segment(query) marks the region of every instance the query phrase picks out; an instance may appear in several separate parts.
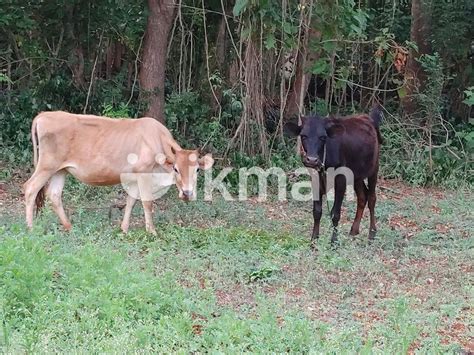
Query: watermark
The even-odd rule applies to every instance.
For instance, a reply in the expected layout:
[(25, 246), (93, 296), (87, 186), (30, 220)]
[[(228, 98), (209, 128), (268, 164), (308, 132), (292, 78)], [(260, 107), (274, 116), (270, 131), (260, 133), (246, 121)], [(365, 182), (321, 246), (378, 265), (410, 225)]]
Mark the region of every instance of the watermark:
[[(279, 201), (293, 200), (298, 201), (320, 200), (324, 194), (329, 201), (334, 200), (334, 189), (337, 180), (344, 180), (347, 187), (345, 196), (349, 201), (354, 200), (354, 192), (352, 187), (354, 180), (354, 173), (348, 167), (328, 168), (321, 172), (311, 168), (301, 167), (293, 171), (286, 171), (278, 167), (272, 167), (265, 169), (256, 166), (249, 168), (239, 168), (235, 174), (236, 168), (226, 167), (217, 171), (212, 167), (204, 170), (204, 201), (212, 201), (215, 196), (219, 196), (228, 201), (245, 201), (249, 199), (249, 195), (256, 196), (259, 202), (267, 201), (270, 197)], [(161, 198), (175, 185), (178, 189), (181, 197), (185, 196), (188, 201), (196, 198), (197, 174), (199, 166), (197, 156), (192, 156), (188, 161), (171, 163), (167, 161), (166, 156), (159, 154), (155, 159), (156, 163), (152, 171), (143, 172), (138, 154), (130, 153), (127, 158), (128, 166), (127, 171), (120, 175), (121, 184), (129, 195), (136, 199), (151, 201)], [(238, 176), (238, 181), (231, 184), (228, 176)], [(233, 195), (230, 191), (234, 191)]]

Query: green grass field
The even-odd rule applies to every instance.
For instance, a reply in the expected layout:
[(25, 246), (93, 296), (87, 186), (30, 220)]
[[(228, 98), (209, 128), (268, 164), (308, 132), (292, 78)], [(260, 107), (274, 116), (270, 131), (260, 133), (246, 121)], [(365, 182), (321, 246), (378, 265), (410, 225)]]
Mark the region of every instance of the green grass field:
[(356, 202), (345, 202), (340, 233), (341, 244), (336, 251), (329, 248), (329, 219), (325, 210), (322, 227), (323, 234), (316, 253), (310, 251), (308, 239), (312, 221), (310, 203), (282, 202), (226, 202), (217, 197), (213, 203), (198, 201), (187, 204), (177, 200), (174, 194), (156, 202), (155, 220), (159, 235), (154, 237), (145, 233), (140, 205), (135, 208), (131, 232), (125, 236), (118, 228), (120, 213), (115, 209), (109, 221), (108, 210), (117, 190), (68, 186), (64, 200), (72, 216), (73, 232), (63, 232), (53, 212), (47, 207), (36, 221), (35, 229), (29, 233), (24, 226), (19, 179), (9, 175), (0, 186), (0, 351), (4, 353), (44, 352), (243, 352), (380, 353), (456, 353), (473, 351), (473, 243), (472, 194), (468, 191), (446, 191), (410, 188), (400, 184), (381, 182), (377, 210), (379, 231), (376, 242), (367, 244), (368, 221), (366, 212), (359, 237), (352, 240), (348, 235)]

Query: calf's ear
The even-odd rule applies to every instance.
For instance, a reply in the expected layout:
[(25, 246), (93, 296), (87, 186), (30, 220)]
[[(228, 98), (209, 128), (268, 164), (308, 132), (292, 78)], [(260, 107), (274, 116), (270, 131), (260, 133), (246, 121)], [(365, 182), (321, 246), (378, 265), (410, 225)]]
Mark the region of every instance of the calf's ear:
[(325, 126), (328, 137), (332, 138), (337, 135), (339, 135), (345, 132), (345, 130), (344, 126), (335, 119), (330, 119), (332, 120), (327, 120)]
[(201, 157), (198, 161), (199, 166), (202, 170), (206, 170), (211, 168), (212, 167), (214, 163), (214, 159), (212, 158), (212, 154), (206, 154), (205, 156)]
[(294, 122), (288, 122), (283, 126), (284, 133), (290, 136), (298, 136), (300, 133), (302, 128), (303, 127)]

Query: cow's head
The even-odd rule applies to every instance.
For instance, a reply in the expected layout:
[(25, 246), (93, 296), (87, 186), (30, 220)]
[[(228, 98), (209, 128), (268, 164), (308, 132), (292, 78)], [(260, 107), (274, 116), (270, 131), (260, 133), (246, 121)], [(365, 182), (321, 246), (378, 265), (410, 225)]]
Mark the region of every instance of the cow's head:
[(313, 116), (309, 117), (302, 117), (302, 124), (300, 125), (290, 122), (285, 125), (285, 131), (294, 136), (301, 136), (302, 147), (301, 154), (303, 164), (307, 167), (316, 169), (318, 171), (324, 168), (325, 160), (326, 141), (344, 132), (344, 127), (339, 123), (337, 119), (331, 118), (326, 119), (319, 116)]
[(180, 150), (173, 150), (173, 156), (166, 159), (167, 170), (173, 173), (175, 177), (175, 181), (179, 192), (179, 198), (186, 201), (193, 200), (196, 196), (196, 186), (199, 169), (206, 170), (212, 167), (214, 163), (214, 161), (210, 153), (199, 158), (200, 153), (199, 150), (186, 150), (182, 149)]

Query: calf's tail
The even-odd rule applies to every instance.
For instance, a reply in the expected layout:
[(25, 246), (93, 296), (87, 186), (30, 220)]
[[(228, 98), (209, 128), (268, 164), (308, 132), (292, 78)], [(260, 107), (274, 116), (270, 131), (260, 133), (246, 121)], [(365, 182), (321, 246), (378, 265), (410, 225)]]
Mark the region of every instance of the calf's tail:
[(372, 108), (369, 114), (369, 117), (377, 132), (377, 136), (379, 144), (383, 144), (383, 139), (380, 132), (380, 124), (382, 120), (383, 116), (382, 108), (380, 104), (375, 104)]

